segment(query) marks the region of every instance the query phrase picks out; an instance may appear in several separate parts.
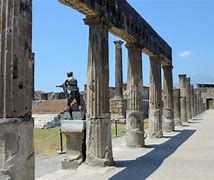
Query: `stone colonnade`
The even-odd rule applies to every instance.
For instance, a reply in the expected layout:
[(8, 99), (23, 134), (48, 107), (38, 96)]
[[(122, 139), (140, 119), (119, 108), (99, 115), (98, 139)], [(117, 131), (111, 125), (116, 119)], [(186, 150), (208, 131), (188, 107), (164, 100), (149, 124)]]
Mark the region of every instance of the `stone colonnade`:
[[(181, 74), (179, 75), (180, 91), (180, 118), (182, 123), (188, 122), (188, 120), (190, 120), (195, 117), (199, 114), (203, 112), (206, 109), (202, 108), (204, 107), (203, 101), (201, 95), (201, 93), (199, 89), (194, 89), (194, 87), (195, 86), (191, 85), (191, 78), (186, 76), (186, 74)], [(177, 101), (177, 97), (176, 99), (175, 96), (179, 97), (176, 95), (178, 92), (177, 88), (175, 91), (174, 89), (174, 101)], [(176, 111), (174, 108), (174, 112)], [(175, 107), (177, 107), (176, 104)]]
[[(34, 168), (35, 164), (34, 159), (33, 136), (33, 120), (31, 117), (33, 60), (31, 44), (32, 36), (32, 0), (15, 0), (7, 1), (1, 0), (0, 23), (1, 38), (0, 47), (0, 138), (0, 173), (1, 173), (13, 179), (34, 179)], [(100, 166), (113, 165), (114, 163), (112, 150), (111, 125), (109, 109), (109, 68), (108, 33), (110, 26), (102, 16), (87, 16), (84, 20), (85, 24), (89, 26), (88, 62), (87, 81), (87, 96), (86, 147), (87, 145), (86, 159), (87, 163)], [(176, 118), (176, 123), (180, 125), (180, 118), (182, 122), (187, 121), (187, 106), (191, 110), (191, 101), (196, 103), (195, 109), (196, 115), (203, 111), (203, 106), (200, 91), (197, 91), (194, 95), (185, 76), (180, 76), (181, 106), (179, 113), (179, 95), (173, 93), (172, 64), (165, 64), (157, 57), (150, 54), (150, 61), (151, 69), (150, 73), (149, 132), (150, 137), (163, 137), (163, 131), (174, 131), (174, 114)], [(144, 122), (142, 110), (142, 95), (143, 87), (142, 64), (142, 52), (143, 48), (138, 42), (127, 42), (126, 46), (128, 50), (128, 75), (127, 86), (129, 93), (129, 102), (126, 116), (127, 124), (127, 146), (141, 147), (145, 145), (144, 139)], [(122, 57), (121, 42), (115, 42), (116, 46), (116, 97), (122, 101)], [(163, 69), (163, 96), (162, 93), (162, 81), (161, 66)], [(173, 103), (173, 97), (177, 98)], [(174, 112), (174, 106), (178, 111)], [(190, 114), (188, 118), (192, 118)], [(122, 111), (124, 110), (121, 104)]]

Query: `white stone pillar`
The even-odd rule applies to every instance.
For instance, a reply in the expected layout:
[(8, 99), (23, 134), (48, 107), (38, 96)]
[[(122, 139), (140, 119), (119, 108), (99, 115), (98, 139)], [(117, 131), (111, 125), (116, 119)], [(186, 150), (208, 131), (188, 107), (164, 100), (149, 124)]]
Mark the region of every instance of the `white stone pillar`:
[(126, 120), (127, 130), (127, 145), (129, 146), (136, 147), (140, 147), (144, 146), (145, 142), (144, 141), (144, 123), (142, 107), (142, 102), (140, 101), (143, 101), (142, 97), (143, 89), (142, 68), (142, 47), (139, 45), (135, 43), (130, 43), (126, 45), (126, 46), (128, 50), (128, 74), (127, 87), (129, 91), (129, 108), (127, 112)]
[(187, 118), (186, 105), (186, 74), (180, 74), (179, 77), (179, 82), (180, 92), (181, 100), (180, 98), (181, 112), (181, 121), (183, 122), (187, 122)]
[(94, 165), (102, 166), (109, 165), (113, 165), (112, 145), (111, 138), (111, 124), (109, 110), (109, 71), (108, 48), (108, 28), (106, 23), (104, 19), (98, 16), (94, 16), (90, 17), (86, 17), (85, 24), (89, 25), (89, 38), (88, 61), (88, 71), (87, 78), (88, 76), (87, 87), (87, 120), (86, 127), (87, 125), (86, 136), (86, 147), (87, 145), (86, 159), (87, 163)]
[(163, 67), (162, 65), (163, 71), (163, 130), (167, 132), (170, 132), (174, 130), (174, 117), (173, 92), (173, 83), (172, 70), (173, 66), (169, 65), (164, 65)]
[(159, 61), (157, 61), (152, 57), (150, 57), (150, 63), (151, 67), (150, 74), (150, 82), (149, 101), (149, 133), (150, 137), (158, 137), (158, 138), (163, 136), (162, 125), (162, 94), (161, 75), (161, 65)]
[(180, 89), (174, 89), (174, 101), (173, 99), (174, 103), (174, 116), (175, 126), (182, 126), (181, 117), (181, 113), (180, 109), (181, 111), (180, 100)]
[(191, 86), (190, 77), (187, 77), (186, 80), (186, 105), (187, 119), (188, 120), (192, 119), (191, 103)]
[(119, 120), (122, 123), (126, 122), (125, 121), (125, 106), (123, 96), (123, 79), (122, 62), (122, 46), (123, 42), (121, 41), (114, 41), (115, 45), (115, 96), (109, 101), (111, 102), (110, 105), (111, 119), (115, 120)]

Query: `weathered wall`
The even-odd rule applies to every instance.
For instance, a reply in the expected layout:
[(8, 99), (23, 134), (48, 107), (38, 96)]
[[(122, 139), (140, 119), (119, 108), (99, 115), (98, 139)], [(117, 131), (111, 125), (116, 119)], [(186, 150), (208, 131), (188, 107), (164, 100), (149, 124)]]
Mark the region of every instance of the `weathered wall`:
[(33, 136), (33, 120), (17, 119), (0, 119), (0, 175), (2, 171), (8, 172), (7, 173), (7, 174), (16, 180), (33, 180), (34, 178), (34, 159)]

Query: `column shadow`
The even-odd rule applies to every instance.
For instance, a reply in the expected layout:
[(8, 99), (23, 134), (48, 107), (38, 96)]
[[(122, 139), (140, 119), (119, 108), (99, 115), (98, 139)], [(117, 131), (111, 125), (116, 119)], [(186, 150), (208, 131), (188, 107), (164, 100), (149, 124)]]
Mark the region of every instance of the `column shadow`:
[(128, 179), (135, 180), (141, 180), (145, 179), (150, 176), (153, 172), (157, 170), (165, 159), (175, 152), (177, 148), (185, 142), (188, 138), (194, 134), (196, 130), (184, 130), (177, 135), (172, 137), (167, 141), (159, 145), (148, 145), (147, 148), (155, 148), (152, 151), (140, 157), (135, 160), (121, 161), (116, 161), (116, 167), (125, 167), (125, 169), (111, 177), (110, 180), (119, 180), (123, 179), (124, 180)]

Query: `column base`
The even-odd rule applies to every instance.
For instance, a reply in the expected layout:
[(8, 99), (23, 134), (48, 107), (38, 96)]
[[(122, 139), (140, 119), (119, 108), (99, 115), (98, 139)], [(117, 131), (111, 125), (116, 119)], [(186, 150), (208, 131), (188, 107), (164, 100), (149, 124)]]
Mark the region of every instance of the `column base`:
[(163, 131), (167, 132), (171, 132), (174, 131), (174, 120), (172, 116), (172, 110), (170, 109), (163, 109)]
[(127, 111), (128, 113), (127, 112), (126, 129), (127, 129), (126, 136), (126, 142), (127, 146), (132, 147), (141, 147), (145, 146), (144, 129), (144, 125), (143, 112), (141, 111)]
[(87, 119), (86, 123), (87, 131), (86, 129), (87, 137), (87, 143), (86, 141), (87, 146), (86, 159), (86, 163), (93, 166), (110, 166), (114, 165), (113, 155), (112, 151), (112, 147), (111, 128), (111, 123), (109, 114), (104, 118), (95, 118)]
[(182, 124), (181, 119), (177, 118), (174, 119), (175, 123), (175, 126), (182, 126)]
[(160, 109), (151, 109), (153, 110), (149, 110), (149, 136), (152, 138), (159, 138), (163, 137), (162, 124), (162, 113)]
[(2, 177), (8, 179), (24, 179), (22, 180), (29, 179), (33, 179), (35, 178), (34, 174), (35, 164), (34, 150), (33, 143), (33, 128), (34, 124), (32, 118), (3, 118), (5, 119), (0, 119), (0, 177)]

